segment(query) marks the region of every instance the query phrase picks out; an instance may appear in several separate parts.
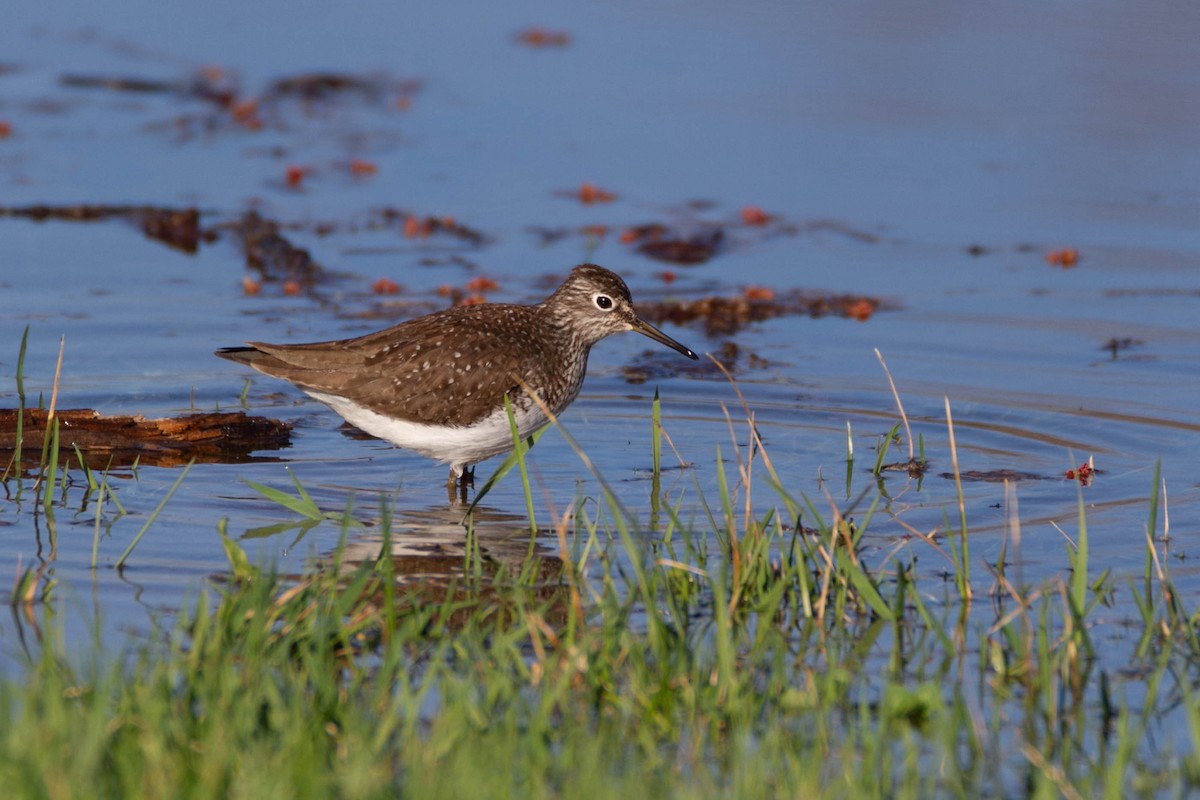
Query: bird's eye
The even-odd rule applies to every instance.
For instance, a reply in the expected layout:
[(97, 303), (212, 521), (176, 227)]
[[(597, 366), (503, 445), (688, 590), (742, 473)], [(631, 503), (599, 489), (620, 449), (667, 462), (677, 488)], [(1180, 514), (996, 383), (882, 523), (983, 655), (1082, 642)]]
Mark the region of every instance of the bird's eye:
[(596, 294), (593, 299), (596, 306), (600, 309), (604, 311), (610, 310), (614, 305), (613, 300), (608, 296), (604, 294)]

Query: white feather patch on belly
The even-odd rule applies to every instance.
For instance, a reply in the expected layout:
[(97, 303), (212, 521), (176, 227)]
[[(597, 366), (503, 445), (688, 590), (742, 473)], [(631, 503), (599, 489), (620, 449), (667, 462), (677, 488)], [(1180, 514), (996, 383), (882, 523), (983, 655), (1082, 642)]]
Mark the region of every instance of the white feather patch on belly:
[[(458, 475), (463, 467), (511, 450), (513, 446), (511, 431), (506, 411), (502, 407), (471, 427), (448, 427), (431, 425), (384, 416), (342, 397), (306, 390), (307, 394), (328, 406), (351, 424), (367, 433), (441, 462), (449, 463)], [(546, 424), (548, 420), (535, 405), (527, 410), (514, 409), (521, 438), (526, 437)]]

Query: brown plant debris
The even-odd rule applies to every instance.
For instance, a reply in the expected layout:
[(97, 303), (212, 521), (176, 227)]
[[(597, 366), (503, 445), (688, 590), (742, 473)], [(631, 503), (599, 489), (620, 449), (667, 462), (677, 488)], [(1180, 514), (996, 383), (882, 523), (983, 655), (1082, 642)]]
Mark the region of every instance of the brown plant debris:
[(380, 81), (349, 74), (316, 72), (285, 77), (277, 79), (271, 83), (265, 95), (269, 97), (292, 97), (307, 101), (321, 100), (343, 93), (356, 93), (371, 99), (378, 97), (385, 89)]
[[(295, 246), (279, 233), (279, 224), (263, 218), (251, 210), (232, 226), (242, 241), (248, 265), (261, 271), (265, 278), (284, 281), (285, 293), (296, 294), (301, 286), (313, 284), (320, 272), (320, 267), (312, 258), (307, 250)], [(294, 287), (294, 291), (288, 291), (288, 287)]]
[(880, 471), (895, 472), (906, 472), (910, 477), (917, 478), (922, 477), (928, 468), (927, 462), (916, 458), (912, 458), (903, 462), (897, 462), (881, 465)]
[[(634, 245), (637, 251), (656, 260), (685, 265), (700, 264), (719, 254), (727, 245), (726, 230), (732, 227), (729, 223), (707, 222), (689, 232), (676, 230), (660, 223), (651, 223), (624, 229), (619, 237), (622, 243)], [(743, 227), (761, 229), (757, 236), (793, 235), (823, 231), (830, 231), (867, 244), (878, 243), (879, 237), (869, 232), (858, 230), (836, 220), (815, 220), (799, 224), (789, 223), (756, 207), (751, 206), (743, 209), (739, 218)]]
[(194, 207), (182, 210), (166, 209), (145, 209), (141, 214), (141, 224), (143, 232), (149, 237), (163, 242), (184, 252), (193, 253), (197, 251), (201, 239), (204, 234), (199, 227), (199, 212)]
[(623, 234), (622, 241), (629, 243), (636, 243), (638, 252), (656, 260), (685, 265), (691, 265), (703, 263), (716, 255), (724, 239), (724, 231), (720, 226), (707, 227), (694, 233), (686, 234), (674, 232), (657, 223), (628, 229)]
[(145, 94), (169, 94), (195, 99), (212, 104), (223, 110), (233, 110), (236, 118), (239, 101), (237, 91), (225, 71), (218, 68), (212, 68), (201, 71), (192, 77), (175, 80), (167, 80), (130, 76), (67, 74), (60, 76), (59, 81), (63, 86), (79, 89), (100, 90)]
[[(967, 482), (977, 482), (1000, 483), (1006, 481), (1013, 482), (1035, 480), (1047, 480), (1047, 477), (1036, 473), (1017, 471), (1009, 469), (998, 469), (986, 471), (972, 470), (960, 472), (960, 479)], [(954, 479), (954, 473), (945, 472), (940, 474), (941, 478)]]
[(67, 87), (83, 89), (100, 89), (113, 91), (137, 93), (181, 93), (187, 90), (188, 84), (184, 82), (144, 78), (108, 75), (66, 74), (59, 77), (60, 84)]
[[(60, 84), (74, 88), (136, 93), (164, 93), (190, 96), (226, 107), (234, 106), (240, 99), (229, 72), (219, 67), (210, 67), (189, 78), (169, 80), (131, 76), (92, 74), (65, 74), (59, 77)], [(390, 97), (394, 94), (411, 95), (419, 89), (419, 82), (411, 79), (394, 80), (382, 75), (359, 76), (351, 74), (313, 72), (278, 78), (271, 82), (261, 96), (263, 101), (297, 99), (306, 102), (323, 100), (342, 94), (357, 94), (372, 101)]]
[[(768, 213), (755, 206), (744, 207), (736, 219), (716, 220), (698, 220), (689, 212), (706, 209), (711, 205), (703, 201), (688, 203), (688, 212), (676, 214), (682, 220), (677, 224), (655, 222), (621, 227), (616, 237), (621, 244), (630, 246), (647, 257), (674, 264), (696, 265), (751, 242), (778, 237), (829, 232), (866, 244), (876, 244), (883, 240), (878, 234), (854, 228), (838, 220), (820, 219), (794, 223), (779, 215)], [(570, 227), (532, 226), (529, 231), (539, 237), (544, 247), (571, 237), (602, 238), (609, 234), (609, 225), (593, 223)], [(581, 197), (581, 192), (559, 191), (560, 196)]]
[(83, 204), (55, 206), (38, 204), (29, 206), (0, 206), (0, 217), (18, 217), (40, 222), (48, 220), (75, 222), (92, 222), (116, 218), (125, 219), (139, 226), (146, 236), (188, 253), (195, 253), (200, 243), (215, 241), (216, 235), (213, 231), (202, 229), (200, 225), (200, 211), (193, 207), (179, 209), (167, 207), (123, 205)]
[(278, 127), (284, 124), (282, 115), (287, 107), (299, 107), (304, 113), (345, 97), (355, 97), (375, 105), (387, 105), (398, 110), (411, 108), (412, 98), (420, 89), (420, 82), (412, 79), (395, 79), (383, 74), (360, 75), (316, 72), (276, 78), (262, 91), (255, 93), (243, 90), (235, 72), (211, 64), (191, 75), (175, 79), (165, 79), (110, 75), (64, 74), (58, 79), (62, 85), (78, 89), (111, 91), (144, 94), (166, 94), (205, 103), (210, 110), (199, 114), (184, 114), (169, 122), (165, 127), (187, 137), (224, 130), (259, 131), (270, 125)]
[[(178, 466), (194, 460), (207, 463), (238, 463), (252, 460), (251, 455), (254, 451), (280, 449), (290, 446), (290, 425), (278, 420), (236, 412), (196, 413), (173, 418), (149, 419), (139, 416), (104, 416), (92, 409), (58, 410), (53, 418), (59, 422), (60, 463), (73, 456), (75, 447), (85, 454), (90, 467), (103, 468), (111, 462), (111, 466), (126, 466), (136, 462), (153, 466)], [(48, 412), (43, 409), (25, 409), (21, 429), (22, 462), (27, 466), (39, 462), (47, 427)], [(18, 409), (0, 409), (0, 458), (10, 462), (17, 445)]]
[(1121, 352), (1144, 345), (1144, 341), (1135, 338), (1127, 337), (1112, 337), (1099, 348), (1110, 353), (1113, 359), (1117, 359)]
[(436, 235), (446, 235), (473, 246), (483, 245), (487, 240), (483, 233), (460, 222), (451, 216), (423, 216), (395, 207), (381, 207), (370, 210), (364, 217), (354, 219), (324, 220), (306, 225), (315, 235), (323, 237), (338, 234), (350, 234), (368, 231), (398, 230), (407, 239), (423, 239)]
[(638, 312), (645, 319), (656, 324), (668, 322), (678, 325), (686, 325), (702, 321), (706, 335), (728, 335), (736, 332), (748, 324), (784, 316), (805, 315), (813, 317), (837, 316), (862, 320), (886, 305), (882, 299), (860, 295), (831, 295), (799, 290), (792, 291), (768, 297), (763, 293), (745, 294), (733, 297), (712, 296), (693, 300), (671, 300), (638, 304)]

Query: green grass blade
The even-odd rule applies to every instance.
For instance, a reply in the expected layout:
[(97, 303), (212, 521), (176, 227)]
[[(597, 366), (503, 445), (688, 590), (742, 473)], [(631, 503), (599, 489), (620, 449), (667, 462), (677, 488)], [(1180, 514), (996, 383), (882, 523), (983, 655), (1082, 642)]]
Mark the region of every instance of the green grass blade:
[[(24, 365), (30, 328), (27, 323), (24, 330), (19, 348), (16, 371), (16, 385), (18, 396), (18, 409), (14, 456), (14, 467), (19, 477), (21, 473), (21, 465), (23, 442), (23, 419), (26, 406), (26, 398), (24, 386)], [(18, 482), (17, 498), (20, 498), (20, 482)]]
[(519, 456), (517, 450), (512, 451), (489, 477), (477, 492), (472, 502), (467, 509), (467, 514), (471, 513), (494, 486), (518, 464), (519, 459), (523, 457), (524, 453), (531, 449), (551, 426), (547, 425), (533, 433), (520, 443), (521, 452)]
[(524, 455), (526, 450), (523, 446), (510, 397), (506, 394), (504, 398), (505, 410), (508, 419), (513, 445), (513, 454), (516, 458), (521, 477), (522, 486), (525, 499), (530, 530), (531, 534), (537, 535), (537, 528), (531, 487)]
[(52, 507), (53, 499), (53, 492), (58, 465), (60, 434), (59, 420), (56, 418), (51, 421), (51, 428), (47, 430), (43, 452), (43, 467), (42, 480), (44, 480), (44, 505), (48, 511)]
[(122, 569), (135, 548), (181, 484), (196, 460), (192, 459), (182, 471), (178, 478), (168, 491), (162, 500), (118, 559), (114, 566), (118, 571)]
[(1085, 610), (1087, 592), (1089, 585), (1088, 575), (1089, 557), (1089, 547), (1086, 514), (1082, 485), (1076, 481), (1077, 499), (1077, 537), (1076, 546), (1072, 554), (1068, 545), (1068, 554), (1072, 567), (1072, 574), (1070, 584), (1070, 595), (1074, 611), (1081, 616)]
[(959, 513), (959, 534), (961, 538), (959, 553), (960, 558), (956, 565), (956, 577), (961, 599), (965, 603), (972, 599), (972, 590), (970, 576), (970, 565), (969, 534), (959, 460), (949, 397), (944, 397), (944, 404), (955, 489)]
[(72, 446), (80, 466), (84, 474), (88, 484), (88, 492), (97, 491), (98, 485), (92, 470), (88, 466), (80, 449), (77, 443), (72, 442)]
[(320, 515), (319, 509), (316, 503), (312, 499), (299, 480), (294, 470), (289, 467), (288, 470), (297, 489), (298, 495), (309, 507), (316, 510), (318, 515)]
[(98, 546), (99, 542), (105, 491), (108, 486), (104, 481), (99, 484), (96, 502), (96, 508), (94, 528), (90, 567), (92, 571), (96, 570), (98, 562)]
[(659, 391), (656, 387), (651, 409), (651, 454), (652, 460), (650, 510), (651, 517), (650, 530), (657, 530), (659, 526), (659, 515), (661, 511), (661, 452), (662, 444), (661, 405)]
[(218, 531), (230, 568), (235, 580), (242, 581), (252, 580), (259, 574), (259, 570), (251, 564), (243, 548), (230, 538), (227, 533), (227, 526), (228, 520), (223, 518), (218, 522)]
[(242, 479), (244, 483), (267, 499), (311, 520), (322, 520), (324, 516), (316, 504), (303, 488), (293, 472), (292, 477), (300, 493), (298, 497), (294, 497), (282, 491), (247, 479)]
[(874, 582), (861, 565), (852, 563), (848, 553), (843, 549), (838, 549), (837, 558), (839, 570), (848, 578), (856, 591), (876, 614), (880, 618), (889, 622), (895, 622), (895, 615), (892, 609), (879, 593)]
[(898, 433), (902, 423), (898, 422), (886, 433), (881, 444), (877, 449), (876, 459), (871, 472), (877, 477), (882, 473), (883, 462), (890, 448), (891, 444)]
[(1152, 550), (1156, 536), (1158, 512), (1161, 482), (1160, 478), (1161, 466), (1161, 458), (1156, 459), (1149, 505), (1149, 516), (1146, 528), (1148, 545), (1146, 550), (1144, 562), (1144, 586), (1147, 602), (1152, 604), (1153, 555)]
[(656, 387), (651, 409), (651, 418), (653, 435), (651, 445), (652, 469), (655, 476), (660, 475), (661, 465), (661, 438), (662, 434), (661, 415), (661, 402), (658, 388)]

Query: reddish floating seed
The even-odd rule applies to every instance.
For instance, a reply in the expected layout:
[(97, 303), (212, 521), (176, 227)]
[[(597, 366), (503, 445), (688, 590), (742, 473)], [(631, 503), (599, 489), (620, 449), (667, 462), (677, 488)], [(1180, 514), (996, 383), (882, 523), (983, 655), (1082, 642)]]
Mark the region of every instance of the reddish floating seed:
[(607, 202), (611, 202), (616, 199), (616, 195), (611, 192), (600, 188), (589, 182), (585, 182), (580, 188), (578, 194), (580, 201), (586, 204)]
[(284, 295), (291, 296), (298, 296), (301, 292), (301, 287), (299, 282), (293, 279), (289, 279), (283, 283), (282, 288)]
[(416, 238), (422, 234), (422, 226), (420, 220), (414, 216), (409, 216), (404, 220), (403, 227), (403, 235), (407, 238)]
[(257, 102), (252, 99), (247, 99), (235, 102), (230, 107), (230, 112), (235, 122), (243, 126), (253, 130), (258, 130), (262, 128), (262, 122), (257, 113), (258, 109)]
[(744, 223), (748, 225), (757, 226), (765, 225), (770, 222), (771, 216), (765, 212), (762, 208), (755, 206), (745, 206), (741, 212), (741, 217)]
[(473, 294), (463, 299), (460, 305), (467, 306), (486, 304), (488, 302), (486, 298), (477, 294)]
[(1090, 462), (1084, 462), (1076, 469), (1068, 469), (1065, 474), (1068, 479), (1077, 480), (1084, 486), (1088, 486), (1093, 478), (1095, 473), (1095, 469)]
[(860, 321), (867, 321), (873, 315), (875, 308), (873, 304), (866, 300), (859, 300), (849, 304), (845, 309), (847, 317)]
[(225, 78), (225, 71), (220, 65), (205, 65), (200, 71), (202, 78), (210, 83), (217, 83), (221, 81)]
[(744, 295), (748, 300), (769, 301), (774, 300), (775, 296), (775, 291), (768, 287), (763, 287), (753, 286), (745, 288)]
[(293, 188), (298, 188), (303, 182), (308, 173), (308, 169), (297, 165), (289, 165), (286, 171), (286, 176), (285, 180), (288, 187)]
[(11, 123), (4, 121), (0, 121), (0, 138), (6, 138), (12, 135), (12, 128)]
[(635, 242), (640, 238), (637, 230), (633, 229), (625, 229), (620, 233), (619, 241), (624, 244), (631, 244)]
[(518, 33), (518, 40), (525, 45), (532, 47), (541, 47), (552, 46), (561, 47), (569, 44), (570, 38), (568, 33), (561, 31), (551, 31), (544, 28), (535, 26)]
[(466, 285), (466, 289), (473, 294), (479, 294), (490, 291), (493, 291), (499, 288), (499, 283), (488, 277), (481, 276), (471, 279)]
[(411, 109), (412, 105), (412, 98), (405, 96), (400, 96), (395, 99), (394, 104), (395, 108), (400, 111), (407, 111)]
[(245, 276), (242, 283), (243, 293), (247, 296), (253, 296), (258, 295), (261, 290), (261, 282), (247, 276)]
[(441, 297), (448, 297), (452, 296), (455, 290), (450, 284), (441, 284), (436, 291), (436, 294)]
[(582, 227), (582, 232), (586, 235), (592, 236), (598, 238), (602, 238), (606, 236), (608, 232), (607, 226), (603, 225), (590, 225)]
[(520, 36), (521, 41), (532, 46), (543, 46), (546, 42), (548, 38), (547, 32), (540, 28), (532, 28), (523, 32)]
[(230, 108), (231, 113), (235, 118), (240, 119), (247, 118), (255, 115), (257, 111), (257, 102), (252, 99), (243, 99), (233, 103)]
[(676, 281), (678, 277), (674, 271), (668, 270), (657, 273), (655, 274), (663, 283), (670, 284)]
[(379, 279), (372, 284), (372, 290), (377, 294), (395, 295), (400, 293), (401, 289), (399, 284), (385, 277)]
[(374, 175), (378, 170), (377, 166), (373, 163), (365, 160), (358, 159), (354, 159), (349, 162), (348, 168), (352, 175), (361, 176)]
[(1069, 268), (1073, 267), (1078, 263), (1079, 257), (1078, 251), (1074, 248), (1062, 248), (1064, 249), (1053, 250), (1047, 253), (1045, 257), (1046, 261), (1052, 265), (1064, 268)]

